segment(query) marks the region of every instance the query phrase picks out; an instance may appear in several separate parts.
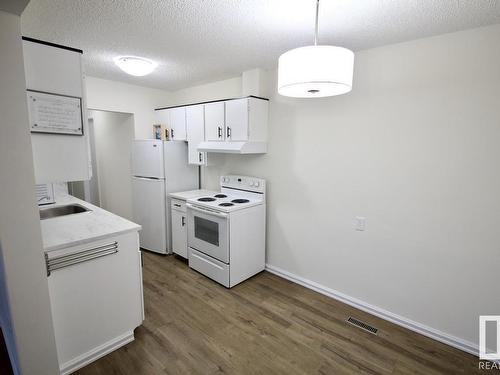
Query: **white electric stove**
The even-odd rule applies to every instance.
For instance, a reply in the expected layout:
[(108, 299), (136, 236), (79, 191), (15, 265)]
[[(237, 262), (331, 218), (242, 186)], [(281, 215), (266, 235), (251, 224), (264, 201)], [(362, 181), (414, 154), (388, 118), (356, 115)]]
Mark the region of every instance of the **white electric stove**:
[(265, 269), (265, 225), (266, 215), (265, 192), (265, 180), (252, 177), (230, 175), (220, 177), (220, 192), (214, 192), (201, 197), (193, 198), (187, 200), (189, 262), (190, 267), (229, 288)]

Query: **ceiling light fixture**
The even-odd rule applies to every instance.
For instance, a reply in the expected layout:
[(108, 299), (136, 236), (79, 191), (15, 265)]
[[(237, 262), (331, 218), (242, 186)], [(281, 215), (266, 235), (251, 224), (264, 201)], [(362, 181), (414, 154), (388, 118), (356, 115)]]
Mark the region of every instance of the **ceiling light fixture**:
[(318, 35), (318, 26), (319, 0), (316, 1), (316, 15), (314, 45), (293, 49), (281, 55), (278, 62), (278, 93), (284, 96), (303, 98), (313, 98), (340, 95), (349, 92), (352, 88), (354, 57), (354, 53), (350, 50), (342, 47), (323, 45), (317, 45)]
[(122, 70), (128, 74), (135, 76), (144, 76), (150, 74), (156, 68), (158, 64), (148, 59), (140, 57), (130, 56), (122, 56), (114, 58), (115, 64)]

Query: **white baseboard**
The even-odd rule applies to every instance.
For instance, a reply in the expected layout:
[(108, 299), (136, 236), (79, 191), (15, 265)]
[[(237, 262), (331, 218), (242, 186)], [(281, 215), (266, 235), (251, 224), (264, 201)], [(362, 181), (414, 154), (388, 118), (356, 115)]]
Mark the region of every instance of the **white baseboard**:
[(478, 356), (479, 352), (478, 345), (463, 339), (451, 335), (427, 326), (402, 316), (393, 313), (350, 296), (312, 281), (266, 263), (266, 270), (276, 275), (332, 298), (388, 321), (433, 339), (471, 354)]
[(102, 345), (95, 348), (90, 351), (79, 356), (67, 362), (60, 365), (60, 371), (61, 375), (65, 375), (70, 374), (83, 367), (93, 362), (111, 352), (125, 345), (134, 340), (134, 335), (133, 331), (129, 331), (113, 339)]

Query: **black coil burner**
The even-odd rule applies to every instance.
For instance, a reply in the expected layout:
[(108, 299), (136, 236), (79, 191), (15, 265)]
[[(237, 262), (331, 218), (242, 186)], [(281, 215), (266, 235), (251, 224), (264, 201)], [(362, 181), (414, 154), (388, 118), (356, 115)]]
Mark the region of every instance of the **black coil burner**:
[(225, 202), (224, 203), (220, 203), (219, 206), (226, 207), (232, 206), (234, 205), (233, 203)]
[(221, 194), (217, 194), (213, 196), (216, 198), (226, 198), (227, 196), (228, 195)]
[(247, 199), (235, 199), (230, 202), (234, 203), (247, 203), (250, 201)]
[(210, 197), (204, 197), (196, 199), (201, 202), (209, 202), (214, 201), (217, 199)]

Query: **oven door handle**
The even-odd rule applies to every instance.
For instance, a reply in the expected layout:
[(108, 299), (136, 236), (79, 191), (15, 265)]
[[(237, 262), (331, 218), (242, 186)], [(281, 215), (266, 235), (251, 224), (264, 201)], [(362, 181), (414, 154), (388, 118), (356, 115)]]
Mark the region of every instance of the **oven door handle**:
[(186, 206), (194, 211), (196, 211), (208, 214), (219, 217), (223, 218), (227, 218), (227, 214), (213, 211), (198, 207), (199, 206), (195, 206), (189, 203), (187, 203)]

